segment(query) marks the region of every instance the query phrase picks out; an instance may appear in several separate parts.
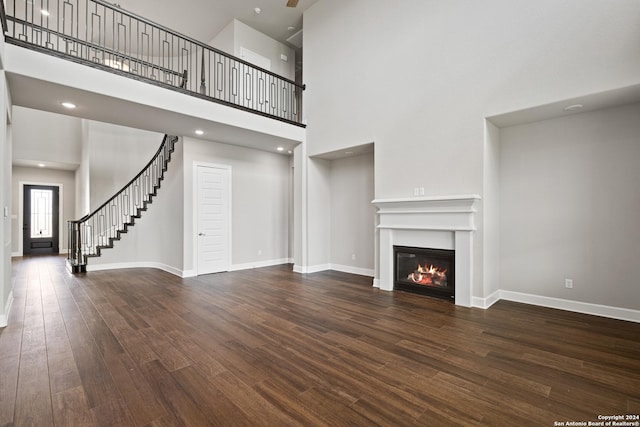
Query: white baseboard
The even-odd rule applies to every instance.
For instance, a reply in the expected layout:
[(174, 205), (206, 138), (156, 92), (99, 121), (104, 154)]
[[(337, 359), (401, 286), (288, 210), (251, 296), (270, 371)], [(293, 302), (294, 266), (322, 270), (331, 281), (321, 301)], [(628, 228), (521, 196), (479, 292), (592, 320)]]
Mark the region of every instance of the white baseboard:
[(304, 274), (308, 274), (329, 270), (330, 268), (330, 264), (320, 264), (322, 265), (308, 266), (302, 266), (294, 265), (293, 270), (294, 272)]
[(582, 302), (542, 296), (517, 292), (500, 290), (500, 299), (517, 302), (575, 312), (628, 321), (640, 323), (640, 310), (636, 310), (602, 305)]
[(374, 277), (373, 281), (372, 286), (376, 288), (380, 288), (380, 279)]
[(320, 264), (322, 265), (308, 266), (307, 269), (306, 273), (310, 274), (324, 271), (329, 270), (330, 270), (330, 264)]
[(8, 320), (14, 298), (13, 297), (13, 288), (9, 293), (7, 301), (5, 304), (4, 310), (4, 314), (0, 315), (0, 328), (6, 327), (8, 324)]
[[(289, 258), (284, 258), (280, 259), (254, 262), (249, 263), (235, 264), (231, 266), (229, 271), (238, 271), (250, 269), (266, 267), (278, 265), (289, 264), (293, 263), (293, 260)], [(198, 275), (195, 269), (182, 271), (182, 278), (196, 277)]]
[(21, 257), (22, 255), (22, 253), (20, 252), (12, 252), (11, 255), (11, 257)]
[(181, 277), (183, 278), (196, 277), (197, 275), (197, 271), (192, 269), (193, 270), (183, 270), (182, 275)]
[(500, 300), (501, 291), (497, 290), (487, 297), (483, 298), (477, 297), (472, 297), (471, 306), (484, 309), (487, 309)]
[(304, 274), (308, 274), (320, 272), (329, 270), (333, 270), (347, 273), (351, 274), (360, 275), (371, 277), (375, 277), (375, 270), (367, 269), (356, 267), (327, 263), (329, 264), (323, 264), (312, 266), (304, 266), (294, 265), (293, 270), (294, 272)]
[(131, 262), (127, 263), (99, 264), (87, 264), (87, 272), (98, 271), (133, 268), (152, 268), (159, 269), (174, 275), (181, 277), (183, 277), (183, 271), (165, 264), (154, 262)]
[(252, 269), (257, 268), (268, 267), (278, 265), (288, 264), (291, 263), (291, 259), (287, 258), (283, 258), (281, 259), (269, 260), (238, 264), (233, 264), (230, 269), (230, 271), (236, 271)]
[(329, 264), (329, 269), (342, 272), (370, 277), (375, 277), (375, 270), (349, 266), (334, 264)]

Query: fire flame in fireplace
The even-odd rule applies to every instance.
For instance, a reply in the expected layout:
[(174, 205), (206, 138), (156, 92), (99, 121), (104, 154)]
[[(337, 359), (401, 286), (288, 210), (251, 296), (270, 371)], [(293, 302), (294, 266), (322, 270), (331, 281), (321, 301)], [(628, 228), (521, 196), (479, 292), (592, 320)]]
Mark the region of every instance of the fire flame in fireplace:
[(447, 286), (447, 269), (442, 269), (432, 265), (425, 264), (424, 266), (418, 264), (418, 269), (408, 275), (408, 280), (414, 283), (423, 285), (445, 287)]

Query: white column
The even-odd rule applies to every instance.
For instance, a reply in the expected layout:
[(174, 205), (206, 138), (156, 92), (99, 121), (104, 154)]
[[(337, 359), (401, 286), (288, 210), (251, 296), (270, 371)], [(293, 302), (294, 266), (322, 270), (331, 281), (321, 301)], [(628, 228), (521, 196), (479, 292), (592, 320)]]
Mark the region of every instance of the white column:
[[(11, 202), (12, 147), (10, 122), (11, 108), (6, 79), (4, 71), (0, 71), (0, 195), (0, 218), (2, 222), (0, 229), (0, 327), (6, 326), (13, 297), (13, 290), (11, 276), (11, 228), (12, 224), (11, 217), (12, 208)], [(2, 38), (0, 45), (4, 43)]]
[(380, 229), (380, 275), (379, 285), (380, 289), (387, 291), (392, 291), (394, 279), (393, 274), (393, 267), (394, 263), (393, 256), (393, 231), (390, 229)]
[(473, 235), (472, 231), (455, 231), (455, 304), (471, 308), (471, 295), (473, 291)]

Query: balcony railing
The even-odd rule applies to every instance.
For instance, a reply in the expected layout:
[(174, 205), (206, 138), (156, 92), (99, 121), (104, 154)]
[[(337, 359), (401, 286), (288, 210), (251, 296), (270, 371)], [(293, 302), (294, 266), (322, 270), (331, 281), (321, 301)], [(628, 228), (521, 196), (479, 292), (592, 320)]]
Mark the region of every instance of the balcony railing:
[[(301, 111), (303, 86), (280, 76), (126, 11), (115, 5), (99, 0), (6, 0), (6, 15), (8, 27), (5, 31), (6, 42), (40, 51), (186, 93), (215, 102), (301, 126)], [(188, 83), (184, 89), (179, 86), (185, 79)]]

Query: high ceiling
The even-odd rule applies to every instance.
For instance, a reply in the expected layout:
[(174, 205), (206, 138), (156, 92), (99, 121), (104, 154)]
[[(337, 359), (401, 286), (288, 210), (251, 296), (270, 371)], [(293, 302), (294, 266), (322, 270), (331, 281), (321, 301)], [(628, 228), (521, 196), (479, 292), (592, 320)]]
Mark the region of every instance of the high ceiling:
[[(208, 43), (234, 18), (267, 35), (281, 42), (286, 43), (286, 39), (302, 28), (302, 13), (318, 0), (300, 0), (296, 8), (286, 7), (287, 0), (185, 0), (181, 1), (171, 0), (116, 0), (110, 2), (120, 5), (122, 8), (204, 43)], [(257, 15), (254, 8), (258, 8), (262, 11)], [(293, 26), (293, 30), (288, 29)]]

